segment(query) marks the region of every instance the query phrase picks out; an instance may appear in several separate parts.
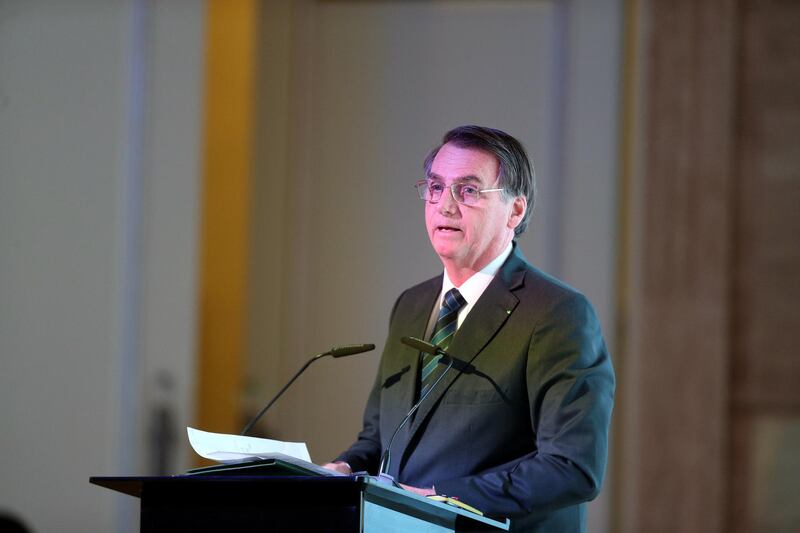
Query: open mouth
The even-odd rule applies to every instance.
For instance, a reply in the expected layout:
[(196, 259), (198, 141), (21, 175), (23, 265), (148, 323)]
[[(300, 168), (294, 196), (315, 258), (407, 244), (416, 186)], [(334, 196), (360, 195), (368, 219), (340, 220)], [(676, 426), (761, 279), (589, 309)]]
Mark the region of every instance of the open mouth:
[(461, 231), (460, 229), (455, 227), (449, 226), (437, 226), (437, 231), (444, 232), (456, 232)]

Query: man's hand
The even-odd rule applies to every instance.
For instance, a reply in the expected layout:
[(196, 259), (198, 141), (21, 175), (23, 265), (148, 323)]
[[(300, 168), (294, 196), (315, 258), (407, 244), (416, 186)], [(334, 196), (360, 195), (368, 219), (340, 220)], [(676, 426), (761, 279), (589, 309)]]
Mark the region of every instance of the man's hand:
[(336, 461), (336, 462), (324, 464), (322, 467), (345, 475), (349, 475), (352, 474), (352, 470), (349, 464), (345, 462), (341, 461)]
[[(352, 474), (352, 469), (348, 463), (340, 461), (337, 461), (332, 463), (326, 463), (321, 467), (346, 475)], [(435, 495), (436, 491), (433, 487), (429, 488), (420, 488), (402, 484), (399, 485), (404, 489), (424, 497), (428, 496)]]
[(433, 487), (429, 488), (419, 488), (406, 485), (401, 483), (400, 486), (404, 489), (419, 495), (427, 497), (428, 496), (434, 495), (437, 493)]

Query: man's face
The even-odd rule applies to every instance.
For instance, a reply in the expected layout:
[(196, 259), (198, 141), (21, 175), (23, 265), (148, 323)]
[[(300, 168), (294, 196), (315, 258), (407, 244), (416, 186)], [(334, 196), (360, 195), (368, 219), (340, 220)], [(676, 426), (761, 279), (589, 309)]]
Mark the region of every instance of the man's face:
[[(482, 193), (476, 205), (467, 206), (457, 203), (448, 189), (444, 191), (439, 202), (434, 205), (426, 201), (425, 214), (427, 231), (434, 249), (450, 272), (451, 268), (479, 271), (502, 251), (513, 238), (515, 228), (519, 223), (525, 208), (525, 197), (518, 197), (511, 201), (504, 201), (502, 192)], [(479, 189), (499, 188), (499, 163), (492, 153), (481, 150), (458, 147), (449, 143), (441, 147), (432, 163), (429, 178), (439, 180), (447, 187), (454, 183), (465, 182), (472, 183)]]

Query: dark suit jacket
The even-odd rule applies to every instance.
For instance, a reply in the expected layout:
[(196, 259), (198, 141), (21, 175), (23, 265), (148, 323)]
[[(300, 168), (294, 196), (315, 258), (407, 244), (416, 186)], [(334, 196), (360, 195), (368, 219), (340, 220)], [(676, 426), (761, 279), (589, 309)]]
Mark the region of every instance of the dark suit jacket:
[[(615, 385), (613, 370), (594, 310), (580, 293), (528, 264), (517, 246), (473, 308), (452, 340), (448, 353), (473, 364), (477, 371), (464, 374), (452, 369), (393, 442), (390, 472), (401, 483), (422, 487), (435, 486), (437, 493), (455, 496), (491, 515), (511, 517), (513, 530), (560, 532), (585, 531), (585, 502), (599, 494), (607, 457), (607, 438)], [(391, 316), (389, 333), (377, 377), (365, 410), (363, 429), (355, 443), (337, 459), (348, 462), (355, 471), (366, 470), (374, 474), (389, 437), (415, 402), (420, 354), (400, 342), (401, 336), (423, 337), (443, 281), (441, 275), (405, 291), (397, 300)]]

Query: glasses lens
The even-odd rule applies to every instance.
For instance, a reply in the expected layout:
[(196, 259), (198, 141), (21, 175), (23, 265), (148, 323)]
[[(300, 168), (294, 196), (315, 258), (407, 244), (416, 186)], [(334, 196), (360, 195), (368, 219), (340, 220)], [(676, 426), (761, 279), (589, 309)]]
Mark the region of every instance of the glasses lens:
[(427, 180), (422, 180), (415, 183), (415, 187), (417, 190), (419, 197), (423, 200), (427, 200), (428, 192), (428, 185)]
[(445, 188), (443, 184), (439, 182), (431, 180), (422, 180), (416, 184), (419, 194), (421, 199), (425, 200), (431, 203), (437, 203), (440, 199)]
[(480, 193), (479, 189), (473, 184), (458, 184), (455, 188), (455, 197), (458, 202), (467, 205), (473, 205), (477, 203)]

